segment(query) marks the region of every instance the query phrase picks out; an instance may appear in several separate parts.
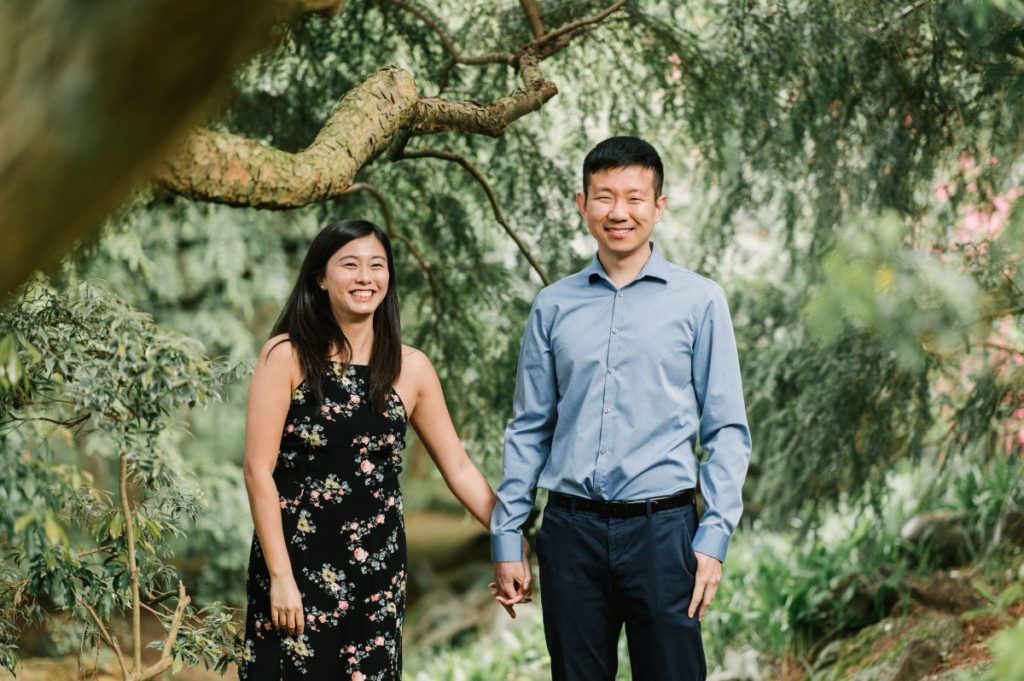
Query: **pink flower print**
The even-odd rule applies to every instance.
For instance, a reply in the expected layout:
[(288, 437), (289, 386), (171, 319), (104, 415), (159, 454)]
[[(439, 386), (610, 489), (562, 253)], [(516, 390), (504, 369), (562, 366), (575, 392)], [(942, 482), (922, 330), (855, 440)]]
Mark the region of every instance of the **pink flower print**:
[(388, 411), (384, 411), (382, 415), (386, 418), (387, 417), (389, 417), (389, 413)]
[(321, 412), (323, 413), (327, 413), (331, 410), (330, 409), (327, 405), (322, 405), (321, 408)]
[(365, 473), (370, 473), (375, 468), (374, 464), (367, 459), (364, 459), (360, 464), (360, 470)]
[(319, 618), (318, 617), (320, 623), (326, 623), (327, 621), (327, 616), (325, 615), (320, 615)]
[(380, 594), (374, 594), (372, 595), (371, 596), (371, 601), (374, 602), (378, 602), (380, 598)]
[(340, 405), (335, 405), (332, 411), (335, 413), (341, 413), (342, 410)]
[(292, 433), (295, 429), (293, 424), (288, 424), (286, 428), (286, 432), (288, 433)]
[(311, 491), (310, 495), (312, 499), (315, 499), (319, 498), (320, 494), (319, 492), (314, 490), (315, 491)]
[(363, 444), (367, 444), (370, 442), (370, 438), (368, 436), (364, 436), (360, 439)]
[(352, 522), (349, 527), (353, 530), (357, 530), (358, 528), (358, 523), (356, 522)]
[(285, 509), (287, 505), (287, 502), (283, 500), (281, 501), (280, 502), (280, 507), (281, 509)]
[(359, 451), (360, 454), (364, 454), (368, 451), (366, 447), (362, 447)]
[(369, 554), (366, 550), (361, 547), (357, 547), (353, 552), (355, 559), (361, 562), (365, 561)]
[(313, 619), (315, 619), (313, 614), (308, 614), (307, 617), (307, 621), (311, 623), (315, 620)]
[(331, 492), (325, 492), (323, 495), (324, 500), (330, 500), (331, 496), (332, 496)]
[(395, 503), (395, 500), (393, 496), (389, 496), (387, 499), (387, 504), (389, 507), (393, 507)]
[[(353, 645), (349, 645), (346, 652), (353, 653), (356, 651), (356, 647)], [(350, 663), (355, 663), (354, 657)]]
[(385, 518), (383, 514), (378, 514), (375, 518), (376, 523), (380, 524), (384, 524)]
[(350, 401), (355, 404), (359, 404), (361, 402), (361, 398), (358, 395), (352, 394), (350, 396)]
[(347, 601), (339, 601), (339, 610), (343, 611), (347, 611), (349, 607), (349, 605)]
[(367, 618), (371, 621), (376, 621), (376, 618), (377, 620), (376, 614), (372, 614)]
[(350, 540), (352, 541), (356, 541), (358, 540), (358, 536), (356, 533), (352, 533), (351, 535), (350, 533)]
[(355, 671), (351, 677), (351, 681), (365, 681), (366, 677), (361, 671)]
[(396, 441), (394, 440), (396, 439), (394, 434), (389, 434), (386, 439), (386, 440), (388, 444), (392, 444)]
[(379, 647), (380, 646), (384, 645), (384, 638), (381, 636), (376, 636), (374, 640), (374, 645)]
[(385, 596), (389, 599), (393, 598), (393, 594), (390, 590), (385, 592)]

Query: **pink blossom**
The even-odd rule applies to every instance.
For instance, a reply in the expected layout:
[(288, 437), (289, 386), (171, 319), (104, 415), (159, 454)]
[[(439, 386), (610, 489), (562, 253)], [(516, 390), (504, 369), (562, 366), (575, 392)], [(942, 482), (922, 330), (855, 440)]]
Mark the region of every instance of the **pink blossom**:
[(359, 404), (361, 402), (361, 398), (358, 395), (352, 394), (350, 396), (350, 401), (355, 404)]
[(350, 607), (347, 601), (339, 601), (339, 610), (344, 611), (348, 611), (346, 610)]
[(376, 636), (374, 640), (374, 644), (379, 647), (380, 646), (384, 645), (384, 638), (381, 636)]
[(352, 522), (350, 525), (350, 529), (356, 530), (357, 528), (358, 530), (358, 523), (356, 522)]
[[(366, 677), (363, 673), (359, 671), (352, 672), (351, 681), (365, 681)], [(352, 663), (354, 664), (354, 659)]]
[(323, 494), (323, 498), (326, 500), (330, 500), (331, 496), (332, 496), (331, 492), (328, 491)]
[(394, 434), (389, 434), (386, 439), (386, 440), (388, 444), (392, 444), (396, 441), (394, 440), (396, 439)]
[(321, 623), (326, 623), (327, 619), (327, 616), (325, 615), (320, 615), (319, 618), (318, 618)]
[(395, 502), (395, 500), (393, 496), (389, 496), (387, 499), (387, 506), (392, 507), (394, 506)]
[(358, 535), (354, 533), (353, 533), (351, 534), (350, 535), (350, 541), (357, 541), (358, 539)]
[(956, 187), (955, 183), (950, 183), (945, 181), (941, 181), (936, 184), (934, 195), (937, 200), (942, 201), (948, 201), (956, 192)]
[(280, 508), (282, 509), (286, 508), (287, 504), (287, 502), (283, 500), (281, 501), (280, 502)]
[(321, 412), (324, 413), (328, 413), (330, 409), (327, 405), (322, 405), (321, 408)]
[(384, 522), (385, 518), (383, 514), (377, 514), (376, 518), (375, 516), (375, 521), (379, 524), (385, 523)]
[(336, 413), (341, 413), (342, 409), (340, 405), (337, 405), (333, 407), (333, 412)]
[(288, 433), (292, 433), (294, 430), (294, 425), (292, 424), (288, 424), (286, 428), (286, 432)]
[(372, 602), (378, 602), (380, 598), (380, 594), (372, 594), (370, 598)]
[[(346, 652), (353, 653), (356, 651), (356, 647), (353, 645), (349, 645)], [(354, 657), (351, 662), (354, 663)]]
[(969, 170), (974, 167), (974, 160), (972, 156), (966, 152), (962, 152), (959, 158), (959, 163), (960, 167), (964, 170)]
[(368, 473), (373, 471), (375, 467), (374, 464), (367, 459), (360, 462), (360, 470), (365, 473)]
[(353, 552), (354, 557), (361, 562), (365, 561), (369, 554), (366, 550), (361, 547), (357, 547)]
[(364, 436), (361, 438), (361, 442), (364, 444), (368, 444), (370, 440), (368, 436)]
[(307, 621), (309, 622), (313, 622), (314, 620), (314, 615), (312, 614), (308, 614), (307, 617)]
[(314, 490), (310, 492), (310, 498), (315, 499), (319, 498), (320, 494), (318, 491)]

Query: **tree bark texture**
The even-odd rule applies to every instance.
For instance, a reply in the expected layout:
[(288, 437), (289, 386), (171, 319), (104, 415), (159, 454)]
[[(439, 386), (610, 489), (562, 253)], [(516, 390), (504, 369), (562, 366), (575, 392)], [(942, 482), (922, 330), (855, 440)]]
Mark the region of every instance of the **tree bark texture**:
[(297, 154), (282, 151), (243, 137), (204, 129), (197, 130), (169, 155), (156, 174), (156, 180), (170, 190), (192, 198), (228, 204), (267, 208), (297, 207), (341, 195), (350, 187), (359, 169), (389, 147), (400, 134), (404, 137), (450, 131), (500, 136), (511, 121), (538, 109), (557, 92), (555, 86), (542, 78), (534, 63), (521, 67), (526, 85), (512, 94), (484, 105), (436, 98), (420, 98), (414, 81), (410, 73), (397, 67), (384, 68), (345, 94), (311, 145)]
[(3, 238), (0, 254), (0, 292), (11, 290), (37, 268), (52, 265), (78, 241), (93, 233), (100, 222), (125, 199), (134, 185), (148, 178), (154, 165), (197, 123), (211, 99), (228, 81), (231, 74), (245, 60), (272, 41), (272, 26), (283, 11), (276, 0), (136, 0), (127, 3), (116, 0), (16, 0), (0, 4), (0, 217)]

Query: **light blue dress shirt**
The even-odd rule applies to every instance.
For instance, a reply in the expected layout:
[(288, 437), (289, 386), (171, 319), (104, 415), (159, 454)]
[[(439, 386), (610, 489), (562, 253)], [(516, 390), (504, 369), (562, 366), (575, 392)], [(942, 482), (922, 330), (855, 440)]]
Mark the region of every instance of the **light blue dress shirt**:
[[(504, 447), (504, 476), (491, 519), (492, 557), (496, 562), (521, 560), (522, 527), (533, 505), (537, 488), (600, 500), (637, 500), (673, 494), (696, 486), (699, 477), (706, 508), (693, 541), (694, 549), (724, 561), (729, 541), (742, 512), (741, 487), (746, 474), (751, 449), (733, 329), (724, 292), (713, 281), (666, 261), (651, 243), (651, 255), (636, 279), (620, 289), (609, 279), (596, 255), (588, 268), (541, 290), (530, 311), (519, 360), (512, 418), (506, 432)], [(702, 464), (695, 453), (697, 438), (708, 455)]]

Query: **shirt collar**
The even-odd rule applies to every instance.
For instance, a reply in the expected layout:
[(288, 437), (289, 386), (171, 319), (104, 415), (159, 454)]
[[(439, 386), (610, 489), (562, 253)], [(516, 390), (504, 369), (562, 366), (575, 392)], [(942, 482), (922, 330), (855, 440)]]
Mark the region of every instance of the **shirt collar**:
[[(647, 278), (656, 279), (668, 283), (670, 271), (669, 265), (653, 242), (649, 242), (651, 250), (650, 256), (634, 281), (638, 281)], [(584, 270), (589, 283), (593, 284), (596, 280), (601, 279), (611, 282), (596, 253), (588, 268)]]

